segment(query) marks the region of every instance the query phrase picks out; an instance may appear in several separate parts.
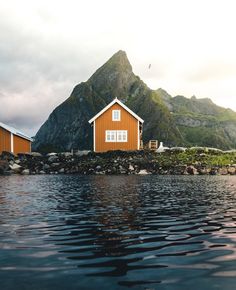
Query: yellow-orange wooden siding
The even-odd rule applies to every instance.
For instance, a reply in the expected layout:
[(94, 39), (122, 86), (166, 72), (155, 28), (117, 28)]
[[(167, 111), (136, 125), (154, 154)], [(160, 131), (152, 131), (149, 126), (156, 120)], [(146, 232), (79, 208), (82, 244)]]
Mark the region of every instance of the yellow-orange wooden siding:
[[(99, 152), (105, 152), (111, 150), (139, 150), (139, 121), (132, 115), (122, 107), (119, 104), (115, 103), (94, 121), (93, 125), (94, 127), (94, 151)], [(106, 134), (106, 130), (127, 130), (127, 142), (105, 142)], [(112, 110), (121, 110), (120, 121), (112, 121)]]
[(8, 131), (0, 127), (0, 154), (3, 151), (9, 151), (10, 153), (11, 149), (11, 133)]
[(11, 141), (13, 141), (13, 153), (15, 154), (22, 153), (31, 152), (31, 141), (30, 141), (19, 136), (13, 134), (13, 139), (11, 136), (11, 132), (8, 131), (0, 127), (0, 155), (2, 151), (6, 151), (11, 152), (12, 147), (11, 145)]
[(14, 154), (22, 153), (31, 152), (31, 143), (30, 141), (20, 137), (20, 136), (15, 135), (13, 136), (14, 146)]

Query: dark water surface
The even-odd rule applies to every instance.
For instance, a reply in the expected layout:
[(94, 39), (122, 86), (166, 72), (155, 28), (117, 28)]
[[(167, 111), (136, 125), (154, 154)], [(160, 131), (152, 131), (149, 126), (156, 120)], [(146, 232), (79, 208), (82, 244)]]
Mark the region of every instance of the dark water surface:
[(0, 290), (17, 289), (37, 290), (48, 289), (166, 289), (171, 290), (236, 289), (236, 177), (166, 176), (12, 176), (0, 178)]

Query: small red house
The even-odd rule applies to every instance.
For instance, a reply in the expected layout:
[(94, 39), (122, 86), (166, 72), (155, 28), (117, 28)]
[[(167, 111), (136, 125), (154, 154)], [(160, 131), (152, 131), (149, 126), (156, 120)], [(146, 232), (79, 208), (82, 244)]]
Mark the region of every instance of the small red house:
[(2, 151), (6, 151), (11, 152), (15, 154), (22, 153), (31, 152), (31, 144), (33, 140), (29, 137), (14, 128), (4, 124), (0, 122), (0, 155)]
[(139, 150), (141, 146), (142, 142), (142, 128), (144, 120), (143, 120), (119, 100), (116, 98), (97, 114), (93, 118), (88, 121), (93, 127), (93, 148), (95, 152), (105, 152), (111, 150), (122, 150), (126, 151), (131, 150)]

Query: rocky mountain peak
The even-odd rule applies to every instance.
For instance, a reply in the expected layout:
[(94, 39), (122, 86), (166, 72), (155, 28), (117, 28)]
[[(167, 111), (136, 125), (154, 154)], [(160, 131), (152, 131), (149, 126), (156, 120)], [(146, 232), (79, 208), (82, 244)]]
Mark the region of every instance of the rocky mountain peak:
[(48, 119), (42, 126), (36, 135), (33, 145), (33, 149), (44, 152), (88, 149), (92, 149), (93, 132), (88, 120), (102, 109), (112, 100), (116, 97), (123, 101), (128, 107), (145, 120), (143, 135), (144, 143), (152, 139), (162, 141), (168, 146), (206, 146), (231, 149), (236, 147), (236, 113), (219, 107), (209, 101), (194, 98), (188, 99), (183, 96), (172, 97), (164, 89), (152, 90), (137, 76), (133, 73), (131, 65), (124, 51), (119, 50), (85, 82), (76, 85), (69, 97), (51, 113)]
[(88, 81), (88, 84), (92, 86), (93, 90), (94, 90), (105, 96), (112, 94), (112, 90), (116, 89), (115, 90), (116, 96), (122, 98), (129, 88), (137, 79), (132, 70), (132, 67), (128, 59), (125, 51), (120, 50), (116, 53), (102, 66), (92, 75)]

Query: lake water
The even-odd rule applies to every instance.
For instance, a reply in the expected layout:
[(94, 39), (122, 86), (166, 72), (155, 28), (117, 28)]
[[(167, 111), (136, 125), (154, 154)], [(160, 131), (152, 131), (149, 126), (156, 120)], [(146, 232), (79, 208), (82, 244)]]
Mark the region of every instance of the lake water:
[(81, 290), (92, 289), (144, 289), (187, 290), (236, 289), (236, 177), (211, 176), (207, 177), (195, 176), (21, 176), (0, 177), (0, 290), (12, 290), (77, 289)]

